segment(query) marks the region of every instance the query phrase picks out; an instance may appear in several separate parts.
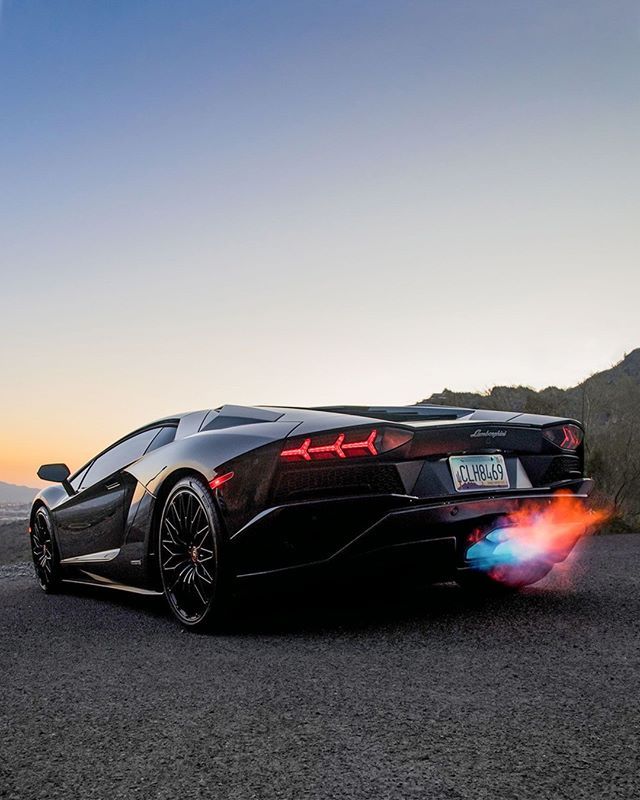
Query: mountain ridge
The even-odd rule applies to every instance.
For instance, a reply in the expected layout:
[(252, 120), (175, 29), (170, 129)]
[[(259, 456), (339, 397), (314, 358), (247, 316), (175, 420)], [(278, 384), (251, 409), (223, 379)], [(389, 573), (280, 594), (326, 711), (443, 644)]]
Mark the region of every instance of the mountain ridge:
[(576, 413), (570, 415), (579, 418), (582, 412), (583, 398), (592, 395), (604, 386), (614, 386), (627, 381), (640, 385), (640, 347), (625, 355), (622, 360), (606, 370), (594, 373), (576, 385), (562, 389), (553, 385), (538, 390), (526, 385), (509, 386), (497, 385), (486, 391), (457, 391), (446, 388), (418, 402), (427, 404), (444, 405), (456, 405), (464, 407), (535, 413), (546, 413), (553, 415), (559, 405), (572, 407)]
[(13, 503), (17, 504), (30, 503), (37, 494), (39, 490), (35, 488), (22, 485), (18, 485), (2, 481), (0, 481), (0, 503)]

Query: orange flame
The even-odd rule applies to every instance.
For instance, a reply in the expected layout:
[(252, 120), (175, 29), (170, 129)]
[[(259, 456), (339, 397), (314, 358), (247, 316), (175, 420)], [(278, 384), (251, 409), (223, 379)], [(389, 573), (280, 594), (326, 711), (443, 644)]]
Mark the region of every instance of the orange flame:
[(583, 537), (592, 533), (612, 515), (607, 509), (588, 508), (583, 498), (579, 498), (567, 491), (559, 491), (548, 505), (542, 506), (536, 501), (525, 502), (519, 509), (504, 517), (489, 531), (485, 530), (475, 530), (469, 540), (473, 544), (467, 552), (468, 559), (477, 568), (487, 571), (495, 580), (512, 585), (532, 583), (544, 576), (553, 565), (565, 560), (577, 542)]
[(538, 551), (551, 553), (567, 554), (581, 537), (592, 533), (611, 516), (609, 510), (589, 508), (584, 501), (565, 489), (556, 493), (552, 502), (544, 508), (527, 503), (510, 515), (508, 524), (515, 526), (514, 539), (522, 541)]

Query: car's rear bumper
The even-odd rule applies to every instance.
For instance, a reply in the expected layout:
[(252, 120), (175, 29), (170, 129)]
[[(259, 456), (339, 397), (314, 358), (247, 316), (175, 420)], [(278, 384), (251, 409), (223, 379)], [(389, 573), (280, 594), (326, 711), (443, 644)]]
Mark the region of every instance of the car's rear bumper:
[[(443, 576), (452, 575), (465, 567), (464, 554), (470, 532), (479, 526), (490, 526), (496, 519), (519, 510), (524, 503), (543, 508), (557, 499), (557, 488), (553, 491), (546, 489), (519, 490), (497, 494), (474, 494), (424, 499), (402, 495), (382, 495), (319, 500), (282, 505), (267, 509), (230, 538), (236, 575), (240, 578), (287, 573), (331, 566), (342, 567), (373, 562), (408, 564), (417, 563)], [(577, 499), (586, 502), (593, 485), (589, 478), (565, 482), (561, 488), (570, 491)]]

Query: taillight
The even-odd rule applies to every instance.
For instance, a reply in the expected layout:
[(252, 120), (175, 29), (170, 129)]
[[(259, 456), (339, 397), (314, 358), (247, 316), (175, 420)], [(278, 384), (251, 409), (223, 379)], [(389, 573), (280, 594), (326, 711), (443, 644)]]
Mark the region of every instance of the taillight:
[(544, 437), (562, 450), (576, 451), (582, 443), (584, 434), (581, 428), (573, 424), (565, 424), (544, 429), (543, 434)]
[(358, 430), (326, 434), (319, 434), (307, 437), (300, 437), (287, 440), (281, 454), (281, 458), (286, 461), (302, 461), (307, 462), (332, 459), (337, 460), (359, 457), (368, 457), (375, 456), (397, 448), (410, 441), (413, 435), (411, 432), (397, 429), (360, 429)]

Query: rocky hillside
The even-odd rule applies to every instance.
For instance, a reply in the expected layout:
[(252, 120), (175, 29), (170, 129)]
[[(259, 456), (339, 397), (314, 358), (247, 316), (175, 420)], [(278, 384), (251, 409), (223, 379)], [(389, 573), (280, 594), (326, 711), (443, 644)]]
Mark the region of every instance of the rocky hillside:
[(637, 528), (640, 524), (640, 347), (610, 369), (594, 374), (578, 385), (567, 389), (550, 387), (537, 391), (528, 387), (497, 386), (485, 393), (456, 392), (448, 389), (424, 399), (419, 402), (477, 408), (498, 409), (572, 417), (583, 421), (587, 430), (587, 470), (597, 481), (597, 499), (612, 504), (618, 524)]

